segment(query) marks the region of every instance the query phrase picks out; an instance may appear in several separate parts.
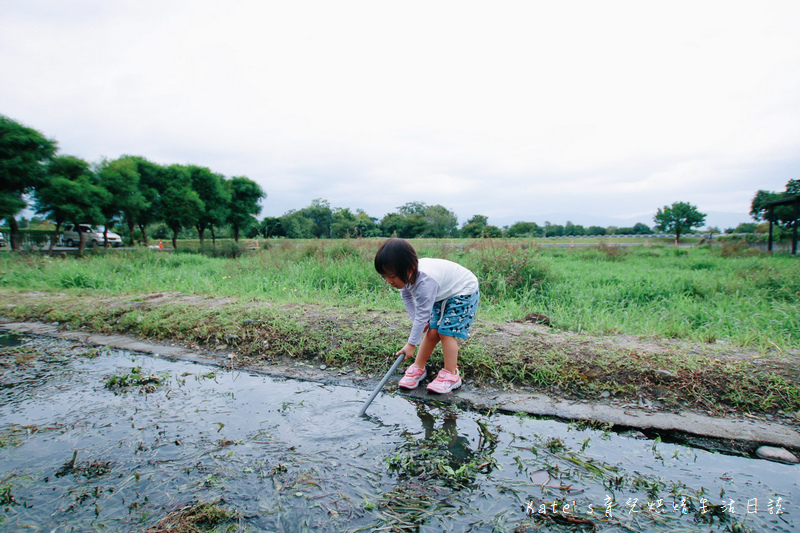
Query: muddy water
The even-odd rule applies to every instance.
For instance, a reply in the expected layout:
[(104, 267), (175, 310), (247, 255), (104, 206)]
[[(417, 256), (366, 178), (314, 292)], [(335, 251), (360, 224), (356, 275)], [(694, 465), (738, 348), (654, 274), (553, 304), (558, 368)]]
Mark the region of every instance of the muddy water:
[[(585, 426), (495, 413), (462, 412), (434, 403), (420, 403), (401, 395), (379, 394), (364, 419), (356, 416), (370, 392), (274, 378), (128, 352), (99, 350), (54, 339), (26, 337), (0, 340), (0, 531), (144, 531), (177, 509), (214, 500), (239, 514), (228, 531), (592, 531), (752, 531), (794, 531), (798, 524), (798, 467), (715, 453)], [(162, 383), (109, 389), (109, 377), (130, 375), (133, 368), (140, 368), (139, 375), (160, 377)]]

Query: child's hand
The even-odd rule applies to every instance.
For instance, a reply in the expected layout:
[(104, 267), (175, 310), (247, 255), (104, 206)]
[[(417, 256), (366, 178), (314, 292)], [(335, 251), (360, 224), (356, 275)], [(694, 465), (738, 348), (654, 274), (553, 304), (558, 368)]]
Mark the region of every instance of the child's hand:
[(406, 354), (405, 355), (404, 360), (406, 360), (414, 357), (416, 348), (415, 346), (407, 343), (402, 349), (398, 351), (396, 355), (400, 355), (402, 353)]

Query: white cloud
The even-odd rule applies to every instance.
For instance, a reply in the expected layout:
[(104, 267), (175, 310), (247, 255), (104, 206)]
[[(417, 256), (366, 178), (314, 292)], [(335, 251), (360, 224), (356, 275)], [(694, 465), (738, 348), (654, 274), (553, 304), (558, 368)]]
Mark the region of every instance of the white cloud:
[(658, 4), (635, 1), (410, 2), (390, 4), (367, 1), (229, 2), (21, 0), (5, 2), (0, 28), (0, 99), (3, 113), (59, 140), (62, 151), (93, 161), (132, 152), (158, 161), (202, 164), (224, 174), (250, 176), (268, 191), (264, 214), (275, 216), (323, 197), (336, 207), (361, 208), (378, 217), (411, 200), (443, 205), (457, 212), (461, 222), (479, 212), (498, 225), (559, 215), (586, 225), (631, 213), (650, 219), (659, 206), (686, 200), (706, 210), (734, 211), (746, 222), (751, 198), (758, 189), (779, 190), (800, 171), (800, 34), (800, 4), (792, 1), (699, 1)]

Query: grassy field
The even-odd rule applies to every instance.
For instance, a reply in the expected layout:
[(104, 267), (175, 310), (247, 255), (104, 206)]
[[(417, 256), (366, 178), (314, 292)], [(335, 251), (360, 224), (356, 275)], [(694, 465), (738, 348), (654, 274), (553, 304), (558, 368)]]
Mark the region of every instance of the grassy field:
[[(585, 396), (605, 391), (624, 396), (648, 395), (670, 402), (684, 401), (691, 405), (723, 405), (768, 410), (800, 410), (800, 383), (792, 382), (792, 373), (757, 370), (746, 360), (717, 365), (715, 356), (697, 353), (718, 350), (786, 353), (800, 349), (800, 264), (797, 257), (762, 254), (740, 246), (678, 248), (664, 245), (636, 246), (541, 247), (529, 240), (463, 241), (413, 240), (420, 256), (453, 259), (474, 271), (481, 282), (482, 299), (472, 338), (462, 349), (461, 365), (474, 379), (511, 384), (523, 384)], [(375, 272), (371, 262), (380, 240), (298, 241), (278, 240), (259, 243), (259, 249), (246, 251), (226, 242), (202, 253), (186, 250), (91, 251), (81, 258), (0, 253), (0, 315), (13, 319), (37, 319), (104, 332), (124, 332), (191, 343), (232, 344), (244, 355), (318, 358), (333, 366), (353, 365), (364, 370), (379, 370), (404, 342), (408, 325), (399, 296)], [(534, 312), (547, 317), (554, 332), (597, 339), (591, 350), (582, 345), (558, 346), (541, 336), (517, 337), (503, 334), (504, 327)], [(670, 342), (691, 342), (702, 349), (652, 352), (602, 347), (602, 340), (619, 335)], [(665, 370), (678, 381), (666, 387), (653, 377), (654, 370)], [(738, 383), (737, 391), (726, 391), (724, 382)]]
[[(500, 321), (521, 319), (531, 312), (545, 314), (557, 329), (594, 334), (630, 334), (701, 341), (728, 340), (742, 346), (791, 348), (800, 346), (800, 265), (795, 257), (749, 253), (747, 249), (676, 248), (668, 246), (540, 248), (528, 241), (414, 241), (420, 256), (451, 258), (469, 268), (480, 278), (482, 297), (480, 317)], [(21, 290), (82, 292), (94, 294), (144, 294), (167, 291), (219, 297), (396, 310), (400, 302), (396, 294), (375, 272), (371, 262), (380, 240), (358, 241), (281, 241), (231, 258), (231, 244), (220, 245), (215, 257), (196, 253), (144, 250), (89, 253), (82, 259), (6, 254), (0, 255), (0, 286)]]

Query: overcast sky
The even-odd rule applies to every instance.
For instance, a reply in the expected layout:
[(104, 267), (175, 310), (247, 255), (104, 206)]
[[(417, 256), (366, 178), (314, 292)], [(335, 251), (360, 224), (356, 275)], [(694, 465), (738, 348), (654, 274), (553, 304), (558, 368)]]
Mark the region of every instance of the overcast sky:
[(248, 176), (267, 192), (261, 216), (277, 216), (320, 199), (379, 218), (411, 200), (443, 205), (457, 214), (461, 225), (474, 214), (488, 215), (490, 224), (502, 226), (521, 221), (628, 226), (641, 221), (651, 226), (658, 207), (686, 201), (708, 214), (706, 223), (724, 229), (749, 220), (750, 202), (758, 189), (783, 191), (788, 179), (800, 179), (800, 3), (796, 1), (482, 1), (346, 1), (0, 0), (0, 112), (58, 141), (61, 154), (76, 155), (92, 163), (133, 153), (163, 164), (198, 164), (228, 177)]

